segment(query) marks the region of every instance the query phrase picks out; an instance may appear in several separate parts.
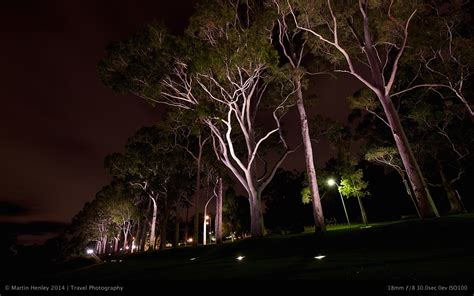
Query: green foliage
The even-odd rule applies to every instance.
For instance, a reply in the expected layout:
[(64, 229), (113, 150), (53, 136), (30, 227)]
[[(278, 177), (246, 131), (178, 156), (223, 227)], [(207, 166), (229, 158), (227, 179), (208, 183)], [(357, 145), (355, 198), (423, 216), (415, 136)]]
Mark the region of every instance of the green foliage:
[(127, 40), (115, 43), (107, 47), (105, 57), (99, 62), (98, 67), (99, 76), (105, 85), (119, 92), (130, 92), (148, 98), (158, 98), (160, 91), (159, 82), (168, 72), (174, 60), (180, 56), (179, 40), (168, 33), (164, 26), (154, 22), (135, 34)]
[(395, 147), (378, 147), (370, 150), (365, 154), (365, 159), (369, 161), (375, 161), (385, 159), (385, 160), (393, 162), (395, 164), (399, 165), (401, 164), (401, 160), (399, 156), (398, 152)]
[(347, 101), (352, 109), (358, 109), (376, 111), (379, 106), (380, 108), (380, 103), (373, 93), (370, 90), (366, 89), (361, 89), (353, 94), (353, 95), (347, 98)]
[(310, 189), (309, 187), (304, 187), (301, 191), (301, 196), (303, 205), (304, 204), (309, 204), (313, 201), (312, 200)]
[(371, 194), (367, 190), (368, 184), (369, 183), (363, 180), (363, 173), (361, 169), (359, 169), (351, 173), (347, 173), (343, 174), (340, 184), (338, 188), (341, 194), (347, 198), (354, 197), (360, 198)]
[(236, 3), (236, 8), (230, 1), (214, 0), (203, 2), (197, 6), (196, 13), (191, 17), (189, 26), (186, 32), (202, 49), (199, 54), (193, 53), (192, 66), (193, 71), (197, 73), (213, 73), (219, 81), (223, 82), (229, 71), (233, 72), (237, 66), (249, 70), (260, 63), (270, 67), (277, 64), (278, 58), (276, 51), (272, 50), (271, 45), (268, 41), (268, 32), (271, 32), (272, 18), (264, 9), (263, 5), (257, 1), (248, 1), (244, 3)]

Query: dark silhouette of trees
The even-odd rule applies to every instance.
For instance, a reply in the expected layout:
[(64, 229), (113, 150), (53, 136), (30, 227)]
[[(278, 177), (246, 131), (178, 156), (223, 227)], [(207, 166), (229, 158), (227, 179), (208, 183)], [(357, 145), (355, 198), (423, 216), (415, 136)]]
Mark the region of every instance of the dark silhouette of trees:
[(265, 202), (265, 216), (266, 226), (270, 231), (272, 233), (298, 233), (303, 232), (306, 221), (305, 217), (306, 211), (300, 195), (303, 188), (303, 183), (304, 175), (301, 173), (279, 169), (273, 180), (263, 193), (262, 197)]

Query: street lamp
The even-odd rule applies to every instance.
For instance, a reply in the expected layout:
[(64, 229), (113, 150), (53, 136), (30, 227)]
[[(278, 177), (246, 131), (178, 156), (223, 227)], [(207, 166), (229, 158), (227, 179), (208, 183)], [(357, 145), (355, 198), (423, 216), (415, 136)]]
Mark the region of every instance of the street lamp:
[(204, 209), (204, 213), (203, 230), (203, 245), (206, 245), (207, 241), (207, 225), (209, 222), (210, 228), (211, 226), (211, 218), (208, 214), (207, 216), (207, 207), (209, 203), (215, 196), (214, 194), (206, 203)]
[(346, 217), (348, 225), (350, 226), (350, 222), (346, 208), (344, 201), (344, 200), (340, 191), (339, 188), (340, 187), (334, 179), (330, 178), (331, 179), (328, 179), (327, 183), (329, 186), (333, 186), (336, 185), (338, 189), (339, 194), (342, 202)]

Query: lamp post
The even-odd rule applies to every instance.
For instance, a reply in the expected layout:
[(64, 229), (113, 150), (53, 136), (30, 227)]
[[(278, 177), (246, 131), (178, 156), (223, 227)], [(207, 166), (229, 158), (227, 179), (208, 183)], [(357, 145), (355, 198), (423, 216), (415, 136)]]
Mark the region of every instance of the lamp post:
[[(213, 195), (206, 203), (204, 209), (204, 213), (203, 230), (203, 245), (206, 245), (207, 241), (207, 224), (208, 222), (210, 226), (211, 224), (211, 218), (208, 214), (207, 216), (207, 207), (209, 203), (215, 196)], [(208, 221), (209, 219), (209, 223)]]
[(328, 179), (327, 184), (330, 186), (336, 185), (338, 189), (339, 194), (341, 199), (346, 217), (348, 225), (350, 226), (350, 222), (346, 208), (344, 200), (341, 193), (339, 189), (339, 185), (337, 183), (334, 179)]

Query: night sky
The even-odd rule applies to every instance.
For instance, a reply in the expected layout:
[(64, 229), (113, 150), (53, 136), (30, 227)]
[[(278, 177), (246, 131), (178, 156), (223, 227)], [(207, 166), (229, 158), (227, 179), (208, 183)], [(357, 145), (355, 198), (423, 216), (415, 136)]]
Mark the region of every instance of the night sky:
[[(92, 1), (88, 0), (52, 1), (20, 0), (0, 2), (0, 31), (1, 36), (0, 57), (1, 76), (0, 153), (1, 173), (0, 182), (0, 223), (19, 229), (19, 243), (38, 242), (59, 230), (80, 210), (86, 201), (90, 201), (98, 190), (110, 180), (103, 168), (103, 158), (110, 153), (120, 151), (127, 139), (140, 127), (150, 125), (163, 114), (161, 109), (154, 109), (141, 100), (132, 96), (118, 94), (102, 85), (96, 71), (96, 66), (108, 44), (123, 39), (141, 27), (155, 19), (163, 21), (177, 33), (186, 26), (186, 20), (192, 12), (192, 1), (184, 0), (167, 1), (153, 0)], [(326, 77), (318, 79), (319, 88), (315, 90), (322, 102), (313, 110), (344, 122), (348, 112), (343, 99), (357, 89), (357, 84), (346, 79), (343, 88), (340, 82)], [(299, 135), (297, 113), (294, 109), (288, 116), (287, 126), (296, 139)], [(317, 161), (320, 166), (330, 155), (326, 142), (317, 146)], [(304, 159), (301, 153), (288, 159), (285, 167), (290, 168), (302, 168)]]

